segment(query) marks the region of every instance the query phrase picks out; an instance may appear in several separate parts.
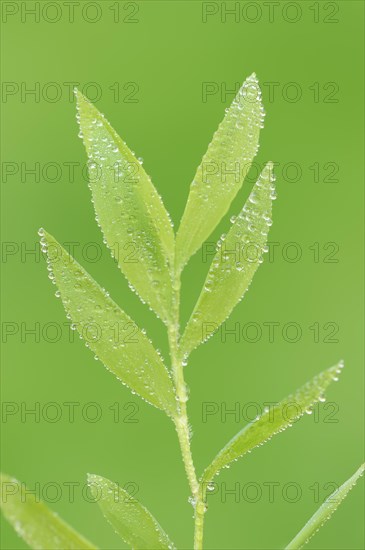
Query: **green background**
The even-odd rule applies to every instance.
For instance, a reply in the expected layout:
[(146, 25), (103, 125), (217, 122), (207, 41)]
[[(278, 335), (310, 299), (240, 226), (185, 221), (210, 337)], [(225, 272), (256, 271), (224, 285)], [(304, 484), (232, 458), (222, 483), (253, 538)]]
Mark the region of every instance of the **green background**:
[[(268, 85), (261, 85), (267, 116), (257, 160), (260, 164), (271, 159), (281, 164), (276, 171), (278, 192), (270, 240), (279, 243), (273, 262), (265, 261), (246, 296), (227, 323), (227, 329), (257, 322), (264, 332), (257, 344), (228, 336), (225, 344), (218, 335), (194, 352), (185, 373), (190, 389), (189, 413), (194, 433), (192, 444), (198, 472), (248, 419), (228, 416), (223, 423), (219, 413), (202, 422), (202, 402), (226, 403), (226, 407), (280, 400), (316, 373), (343, 358), (347, 364), (340, 381), (328, 390), (328, 400), (336, 405), (319, 409), (317, 423), (313, 414), (227, 470), (217, 479), (229, 489), (253, 483), (263, 491), (254, 503), (255, 490), (235, 501), (229, 494), (225, 504), (218, 494), (210, 496), (205, 535), (205, 548), (264, 549), (284, 547), (319, 505), (314, 498), (313, 485), (318, 482), (320, 503), (332, 490), (329, 482), (342, 483), (362, 461), (363, 335), (362, 252), (363, 174), (363, 5), (362, 1), (318, 2), (318, 22), (314, 22), (313, 2), (296, 2), (303, 12), (296, 23), (285, 21), (294, 15), (282, 1), (270, 23), (267, 7), (253, 24), (254, 10), (236, 22), (232, 16), (222, 23), (220, 11), (203, 23), (201, 2), (138, 2), (137, 23), (114, 22), (110, 6), (116, 2), (102, 1), (102, 19), (94, 24), (82, 20), (79, 8), (71, 24), (64, 9), (60, 22), (21, 20), (20, 12), (3, 22), (2, 80), (30, 87), (56, 81), (63, 91), (59, 102), (17, 94), (3, 98), (3, 162), (35, 164), (75, 162), (82, 166), (86, 159), (75, 121), (75, 104), (69, 100), (65, 82), (78, 81), (82, 91), (86, 83), (97, 82), (103, 93), (97, 104), (134, 151), (140, 154), (176, 225), (180, 219), (194, 172), (232, 96), (222, 97), (217, 93), (202, 101), (202, 82), (224, 83), (231, 89), (255, 70), (261, 83), (279, 82), (272, 101)], [(129, 482), (139, 485), (138, 496), (156, 516), (179, 548), (192, 548), (193, 522), (187, 484), (173, 427), (165, 416), (130, 394), (92, 355), (77, 338), (72, 344), (65, 326), (59, 342), (36, 341), (32, 335), (21, 338), (22, 327), (66, 322), (61, 303), (54, 298), (54, 288), (48, 280), (43, 259), (15, 254), (3, 258), (2, 322), (15, 322), (20, 330), (3, 345), (2, 400), (28, 406), (57, 402), (64, 413), (59, 423), (28, 417), (22, 422), (19, 413), (2, 422), (3, 469), (31, 486), (54, 482), (63, 488), (61, 499), (49, 505), (101, 548), (125, 548), (99, 513), (98, 506), (85, 502), (80, 492), (87, 472), (101, 474), (123, 485)], [(73, 184), (64, 166), (60, 181), (21, 179), (20, 172), (3, 180), (3, 242), (31, 248), (37, 240), (37, 228), (43, 226), (62, 243), (77, 241), (76, 257), (150, 336), (167, 358), (167, 343), (162, 325), (128, 288), (127, 283), (105, 250), (100, 261), (88, 262), (79, 251), (86, 242), (103, 243), (91, 206), (89, 188), (77, 167)], [(362, 482), (307, 548), (340, 549), (364, 549)], [(186, 322), (208, 268), (198, 252), (184, 272), (182, 319)], [(138, 406), (137, 423), (114, 422), (109, 406), (120, 403), (122, 418), (132, 410), (130, 401)], [(8, 525), (2, 522), (2, 549), (26, 548)], [(80, 409), (88, 402), (98, 402), (103, 418), (94, 424), (81, 418)], [(284, 340), (281, 330), (289, 322), (299, 323), (303, 335), (296, 344)], [(284, 261), (282, 252), (287, 242), (297, 242), (303, 255), (298, 262)], [(288, 483), (298, 484), (303, 494), (297, 502), (287, 502), (282, 493)], [(69, 423), (63, 402), (80, 402), (74, 423)], [(125, 102), (125, 83), (137, 82), (136, 103)], [(231, 215), (241, 207), (252, 183), (247, 182), (232, 206)], [(264, 322), (281, 323), (274, 341), (269, 343)], [(295, 163), (302, 171), (299, 181), (281, 169), (286, 163)], [(329, 242), (338, 244), (337, 262), (324, 261), (331, 250), (322, 248)], [(330, 331), (327, 322), (338, 324), (337, 342), (324, 342)], [(64, 483), (78, 482), (74, 503), (70, 503)], [(292, 99), (291, 81), (303, 95), (297, 102), (285, 100), (285, 89)], [(329, 161), (338, 164), (337, 182), (328, 181)], [(269, 503), (267, 482), (279, 483), (274, 501)], [(109, 87), (119, 81), (122, 95), (118, 103)], [(228, 216), (212, 236), (213, 241), (227, 228)], [(316, 323), (321, 327), (318, 343), (309, 327)], [(120, 2), (121, 18), (135, 9)], [(339, 89), (328, 102), (328, 81)], [(312, 243), (319, 243), (319, 261), (314, 261)], [(319, 182), (310, 166), (320, 163)], [(317, 82), (319, 97), (311, 88)]]

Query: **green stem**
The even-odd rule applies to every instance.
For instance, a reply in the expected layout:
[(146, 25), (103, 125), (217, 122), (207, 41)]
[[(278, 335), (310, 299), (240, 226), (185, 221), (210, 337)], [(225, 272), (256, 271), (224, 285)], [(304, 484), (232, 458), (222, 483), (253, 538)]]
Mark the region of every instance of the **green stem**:
[(204, 519), (204, 515), (206, 511), (206, 506), (204, 502), (204, 496), (200, 494), (200, 496), (196, 503), (195, 512), (195, 521), (194, 544), (194, 550), (202, 550), (203, 546), (203, 541)]
[(182, 358), (179, 351), (179, 323), (180, 289), (181, 285), (180, 278), (180, 272), (176, 272), (174, 277), (173, 284), (173, 292), (171, 318), (172, 320), (168, 327), (168, 335), (173, 375), (178, 403), (178, 412), (174, 420), (179, 441), (183, 461), (191, 492), (192, 500), (195, 512), (195, 523), (194, 550), (201, 550), (203, 538), (203, 523), (205, 507), (200, 492), (200, 485), (197, 478), (191, 451), (189, 428), (187, 409), (186, 403), (188, 399), (187, 389), (184, 378)]

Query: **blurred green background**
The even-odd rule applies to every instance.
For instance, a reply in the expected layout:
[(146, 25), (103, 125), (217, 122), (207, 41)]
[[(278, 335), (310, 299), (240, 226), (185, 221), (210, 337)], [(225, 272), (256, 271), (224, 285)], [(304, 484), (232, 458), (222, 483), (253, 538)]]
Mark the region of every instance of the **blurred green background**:
[[(47, 277), (44, 258), (25, 251), (34, 249), (42, 225), (62, 243), (75, 242), (75, 256), (150, 336), (167, 359), (167, 346), (163, 326), (128, 288), (127, 283), (103, 246), (82, 168), (86, 159), (76, 123), (71, 83), (78, 83), (143, 161), (177, 226), (196, 167), (233, 96), (228, 92), (255, 70), (261, 83), (267, 115), (257, 162), (276, 161), (278, 195), (269, 241), (277, 243), (272, 261), (265, 260), (246, 296), (225, 326), (243, 331), (237, 342), (221, 333), (194, 352), (185, 373), (190, 389), (189, 411), (194, 434), (192, 444), (198, 472), (263, 403), (281, 399), (317, 373), (343, 358), (347, 364), (340, 381), (328, 390), (328, 403), (218, 477), (219, 493), (210, 496), (204, 543), (210, 549), (277, 549), (286, 544), (331, 491), (353, 473), (362, 460), (363, 342), (363, 254), (363, 1), (318, 2), (238, 3), (239, 12), (229, 16), (220, 2), (76, 2), (73, 18), (64, 2), (38, 2), (39, 21), (26, 10), (34, 8), (34, 2), (2, 2), (3, 134), (2, 158), (3, 322), (2, 397), (7, 414), (2, 421), (2, 469), (43, 492), (50, 506), (102, 549), (126, 548), (103, 519), (96, 505), (86, 502), (84, 488), (86, 472), (98, 473), (136, 490), (136, 494), (156, 516), (179, 548), (192, 548), (193, 521), (187, 486), (174, 428), (164, 415), (130, 394), (93, 356), (78, 338), (71, 342), (64, 312)], [(362, 482), (308, 547), (314, 549), (364, 549)], [(198, 252), (184, 272), (182, 320), (186, 321), (209, 267)], [(2, 549), (26, 548), (2, 519)], [(229, 213), (240, 209), (252, 183), (246, 182)], [(201, 412), (205, 403), (216, 403), (216, 413), (204, 419)], [(212, 236), (212, 242), (227, 228), (229, 215)], [(40, 418), (25, 414), (25, 408), (40, 407)], [(69, 421), (69, 402), (76, 402), (74, 423)], [(203, 83), (212, 83), (212, 95), (202, 96)], [(267, 323), (276, 323), (275, 337), (270, 341)], [(224, 409), (240, 408), (238, 416), (224, 414)], [(25, 172), (38, 164), (39, 177)], [(292, 343), (294, 326), (300, 329), (298, 341)], [(102, 257), (92, 262), (94, 251), (102, 251)], [(75, 484), (74, 499), (70, 499), (70, 484)], [(269, 486), (275, 487), (274, 498), (269, 498)], [(102, 418), (91, 423), (96, 410)], [(38, 337), (26, 332), (35, 327)], [(49, 420), (58, 411), (59, 421)], [(235, 488), (240, 495), (226, 493)]]

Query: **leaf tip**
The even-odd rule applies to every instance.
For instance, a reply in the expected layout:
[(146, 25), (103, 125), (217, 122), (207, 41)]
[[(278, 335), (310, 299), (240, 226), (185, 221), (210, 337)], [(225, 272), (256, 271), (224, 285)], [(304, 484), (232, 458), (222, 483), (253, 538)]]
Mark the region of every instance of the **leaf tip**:
[(262, 105), (261, 90), (258, 77), (255, 71), (249, 76), (247, 77), (242, 86), (242, 89), (246, 89), (246, 96), (247, 92), (247, 88), (252, 92), (248, 94), (250, 103), (257, 103), (261, 105), (262, 112), (263, 116), (266, 113), (264, 113)]
[(86, 114), (91, 108), (92, 112), (96, 111), (96, 109), (93, 103), (81, 92), (76, 88), (74, 88), (74, 91), (76, 99), (76, 107), (77, 113), (76, 117), (78, 122), (80, 123), (81, 121), (81, 117), (86, 115)]
[(87, 484), (94, 498), (98, 493), (102, 485), (104, 480), (105, 479), (98, 475), (97, 474), (87, 473)]
[(95, 483), (99, 481), (100, 481), (101, 477), (99, 475), (91, 473), (87, 473), (87, 481), (88, 485), (90, 485)]
[(42, 252), (47, 254), (48, 258), (49, 257), (48, 248), (49, 244), (56, 244), (56, 241), (53, 236), (46, 231), (42, 226), (38, 231), (38, 234), (40, 238), (41, 250)]
[(338, 375), (340, 375), (344, 367), (344, 361), (341, 359), (337, 364), (331, 367), (330, 366), (329, 372), (331, 373), (333, 381), (338, 381)]
[(87, 99), (77, 87), (74, 87), (74, 92), (76, 99), (78, 103), (82, 101), (88, 101)]
[(37, 232), (39, 237), (40, 237), (40, 241), (41, 249), (42, 253), (46, 253), (48, 257), (48, 245), (50, 240), (50, 236), (45, 230), (43, 227), (40, 227)]

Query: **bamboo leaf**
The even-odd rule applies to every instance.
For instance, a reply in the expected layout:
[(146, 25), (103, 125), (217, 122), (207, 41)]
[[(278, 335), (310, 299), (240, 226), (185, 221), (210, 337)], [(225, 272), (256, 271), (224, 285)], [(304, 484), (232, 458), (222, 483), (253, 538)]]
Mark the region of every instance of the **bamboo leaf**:
[(350, 491), (356, 484), (358, 480), (364, 473), (365, 464), (363, 464), (353, 475), (331, 494), (310, 519), (303, 528), (289, 544), (286, 548), (286, 550), (297, 550), (303, 547), (315, 534), (331, 517), (334, 512), (343, 501)]
[(5, 474), (1, 474), (1, 508), (5, 517), (13, 527), (17, 533), (31, 548), (39, 550), (94, 550), (97, 548), (84, 538), (52, 511), (32, 493), (27, 490), (24, 484), (13, 478)]
[(50, 278), (58, 285), (56, 295), (60, 296), (68, 316), (73, 322), (72, 328), (76, 329), (89, 347), (110, 371), (134, 392), (151, 404), (166, 412), (169, 416), (175, 416), (176, 404), (173, 386), (168, 372), (151, 342), (132, 320), (109, 296), (53, 237), (41, 229), (40, 232), (43, 251), (47, 252), (47, 259)]
[(171, 275), (170, 271), (174, 261), (174, 235), (171, 221), (159, 195), (138, 159), (119, 136), (104, 117), (81, 93), (77, 92), (78, 117), (80, 125), (80, 131), (89, 159), (90, 186), (97, 220), (102, 230), (105, 242), (116, 259), (121, 270), (127, 278), (132, 289), (136, 291), (142, 300), (147, 302), (156, 313), (166, 323), (169, 317), (171, 300)]
[(147, 509), (143, 506), (126, 491), (107, 479), (96, 475), (88, 475), (88, 481), (92, 492), (100, 507), (103, 514), (119, 536), (134, 550), (159, 549), (166, 549), (173, 550), (175, 547), (167, 535), (156, 520)]
[(212, 139), (192, 182), (187, 203), (176, 238), (177, 254), (177, 264), (181, 269), (192, 255), (196, 252), (211, 233), (225, 214), (241, 186), (249, 170), (258, 149), (260, 128), (263, 122), (264, 112), (261, 100), (261, 93), (256, 76), (252, 74), (243, 84), (232, 103)]
[(316, 402), (320, 401), (324, 401), (324, 392), (332, 381), (337, 381), (343, 365), (342, 361), (340, 363), (324, 371), (308, 382), (293, 394), (286, 398), (270, 409), (266, 411), (253, 422), (244, 427), (218, 454), (204, 472), (202, 478), (202, 485), (205, 489), (222, 468), (228, 467), (234, 461), (271, 439), (273, 435), (283, 431), (290, 426), (302, 416), (306, 413), (311, 413), (311, 409)]
[(271, 223), (272, 201), (275, 197), (273, 183), (274, 178), (272, 163), (268, 163), (263, 170), (240, 214), (235, 218), (227, 236), (219, 241), (217, 251), (210, 268), (201, 293), (196, 304), (181, 341), (181, 351), (187, 357), (193, 349), (206, 340), (213, 334), (230, 314), (235, 305), (242, 299), (249, 286), (258, 267), (262, 261), (262, 256), (266, 248), (268, 230)]

